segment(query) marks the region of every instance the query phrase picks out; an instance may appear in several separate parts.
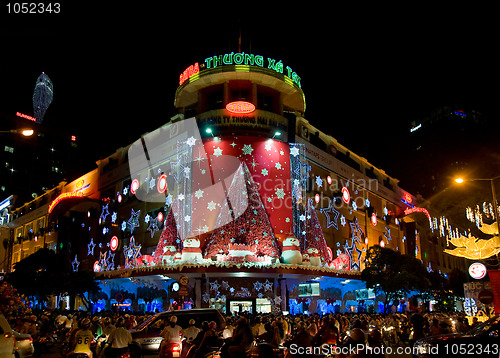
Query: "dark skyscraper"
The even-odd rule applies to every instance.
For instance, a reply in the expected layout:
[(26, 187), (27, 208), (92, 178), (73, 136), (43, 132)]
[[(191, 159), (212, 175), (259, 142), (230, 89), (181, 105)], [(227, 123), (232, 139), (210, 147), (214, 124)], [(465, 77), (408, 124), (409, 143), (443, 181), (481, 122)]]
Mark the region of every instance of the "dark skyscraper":
[(53, 99), (53, 85), (50, 79), (46, 74), (42, 72), (42, 73), (37, 79), (33, 95), (33, 107), (34, 115), (37, 119), (37, 123), (41, 123), (47, 109), (51, 103)]

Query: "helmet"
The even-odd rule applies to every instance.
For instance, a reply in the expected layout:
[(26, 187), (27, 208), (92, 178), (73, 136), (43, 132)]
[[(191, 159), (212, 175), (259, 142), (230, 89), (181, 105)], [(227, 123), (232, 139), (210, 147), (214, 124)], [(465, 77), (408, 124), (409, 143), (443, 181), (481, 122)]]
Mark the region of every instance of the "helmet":
[(350, 338), (355, 341), (360, 341), (364, 339), (364, 332), (359, 328), (354, 328), (350, 333)]
[(169, 322), (174, 323), (178, 322), (177, 321), (177, 317), (174, 315), (172, 315), (169, 320)]
[(90, 319), (89, 318), (86, 318), (82, 319), (82, 320), (80, 325), (82, 329), (88, 329), (90, 327), (91, 323)]

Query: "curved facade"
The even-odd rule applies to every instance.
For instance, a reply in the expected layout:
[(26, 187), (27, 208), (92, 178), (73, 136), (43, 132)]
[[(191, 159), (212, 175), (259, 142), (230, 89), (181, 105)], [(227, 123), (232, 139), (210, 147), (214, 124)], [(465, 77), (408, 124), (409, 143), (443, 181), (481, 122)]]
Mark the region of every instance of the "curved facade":
[(399, 182), (320, 131), (304, 118), (306, 106), (299, 75), (279, 60), (253, 54), (231, 53), (208, 57), (203, 62), (194, 64), (181, 73), (174, 103), (179, 113), (168, 123), (97, 163), (99, 202), (81, 202), (86, 196), (81, 189), (73, 186), (59, 190), (64, 197), (50, 203), (53, 214), (46, 219), (62, 222), (73, 216), (73, 233), (60, 232), (58, 242), (66, 243), (74, 270), (93, 269), (101, 281), (104, 294), (94, 300), (98, 309), (114, 307), (150, 310), (168, 308), (171, 304), (190, 307), (215, 307), (227, 311), (269, 312), (274, 309), (295, 313), (304, 311), (317, 312), (377, 310), (384, 297), (375, 297), (359, 280), (366, 250), (376, 244), (421, 257), (415, 224), (404, 211), (414, 206), (416, 198), (397, 187)]

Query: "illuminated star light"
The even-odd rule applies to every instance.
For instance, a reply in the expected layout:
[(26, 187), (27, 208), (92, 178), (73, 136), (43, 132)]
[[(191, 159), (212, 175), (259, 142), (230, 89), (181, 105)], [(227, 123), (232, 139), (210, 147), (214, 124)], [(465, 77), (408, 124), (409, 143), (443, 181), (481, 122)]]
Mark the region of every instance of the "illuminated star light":
[[(333, 206), (333, 200), (330, 200), (329, 207), (327, 208), (320, 209), (321, 213), (325, 214), (327, 221), (327, 228), (329, 228), (332, 226), (336, 229), (338, 230), (338, 223), (337, 221), (340, 214), (340, 212), (336, 210)], [(332, 218), (333, 215), (333, 220)]]
[(133, 232), (135, 228), (140, 226), (139, 224), (139, 220), (140, 210), (136, 211), (133, 210), (135, 209), (131, 209), (131, 216), (127, 222), (130, 226), (131, 227), (131, 231)]
[(93, 238), (91, 238), (91, 240), (89, 244), (88, 245), (88, 255), (94, 255), (94, 249), (96, 245), (93, 242)]
[(159, 231), (158, 220), (156, 217), (152, 219), (151, 219), (148, 226), (147, 230), (151, 232), (151, 237), (152, 239), (156, 231)]
[(71, 264), (72, 264), (73, 270), (74, 272), (78, 271), (78, 268), (80, 263), (77, 259), (77, 258), (76, 254), (75, 257)]
[[(349, 257), (351, 270), (357, 270), (361, 269), (359, 264), (361, 260), (361, 257), (363, 252), (357, 247), (356, 243), (357, 239), (352, 239), (352, 241), (351, 246), (347, 245), (347, 242), (344, 246), (344, 248)], [(357, 257), (354, 256), (354, 253), (357, 253)]]
[(103, 223), (106, 219), (106, 218), (109, 214), (108, 208), (109, 204), (108, 202), (106, 205), (102, 207), (102, 212), (100, 216), (100, 217), (102, 220)]

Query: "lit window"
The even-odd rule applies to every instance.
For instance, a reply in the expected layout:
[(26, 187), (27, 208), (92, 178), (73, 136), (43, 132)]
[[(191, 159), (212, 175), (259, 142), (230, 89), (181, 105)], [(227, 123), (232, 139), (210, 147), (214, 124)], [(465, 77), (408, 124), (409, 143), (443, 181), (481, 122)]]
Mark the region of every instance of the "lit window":
[(14, 152), (14, 148), (9, 146), (5, 146), (4, 149), (5, 152), (13, 153)]

